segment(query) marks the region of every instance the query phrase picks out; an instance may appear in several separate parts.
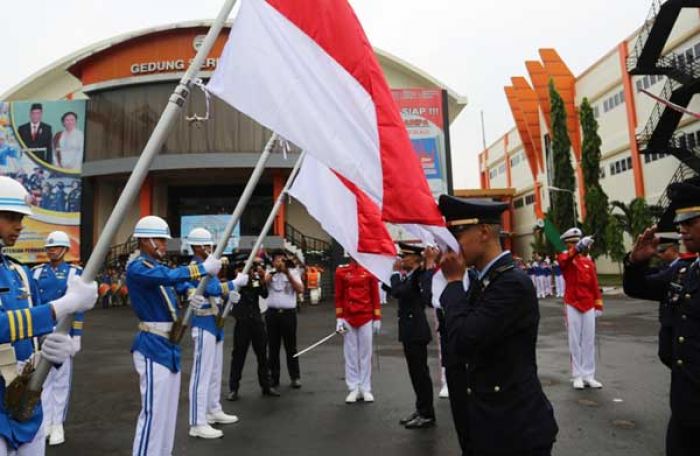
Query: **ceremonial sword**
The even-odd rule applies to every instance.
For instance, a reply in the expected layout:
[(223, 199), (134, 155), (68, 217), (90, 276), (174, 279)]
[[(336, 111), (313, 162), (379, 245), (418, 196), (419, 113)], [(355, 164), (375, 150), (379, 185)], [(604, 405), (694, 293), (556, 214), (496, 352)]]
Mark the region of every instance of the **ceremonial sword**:
[(293, 355), (293, 358), (296, 358), (307, 352), (308, 352), (321, 345), (331, 339), (336, 335), (341, 333), (338, 331), (334, 331), (334, 332), (325, 337)]

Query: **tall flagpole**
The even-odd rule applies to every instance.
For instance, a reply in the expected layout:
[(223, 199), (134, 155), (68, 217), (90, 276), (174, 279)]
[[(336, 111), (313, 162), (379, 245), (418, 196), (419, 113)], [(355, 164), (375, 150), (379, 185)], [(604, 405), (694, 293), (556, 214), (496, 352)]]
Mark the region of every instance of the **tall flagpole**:
[[(264, 240), (265, 236), (269, 231), (289, 189), (295, 178), (300, 168), (306, 152), (302, 152), (297, 161), (288, 178), (284, 187), (278, 196), (268, 217), (261, 231), (256, 240), (242, 272), (244, 274), (248, 274), (252, 266), (257, 252), (260, 248)], [(225, 320), (231, 312), (234, 303), (229, 299), (225, 307), (220, 315), (217, 319), (217, 325), (221, 328), (224, 326)]]
[[(271, 149), (278, 137), (274, 132), (268, 141), (244, 190), (226, 226), (219, 239), (215, 250), (212, 254), (215, 258), (219, 259), (223, 254), (230, 238), (244, 210), (247, 205), (258, 182), (264, 170), (267, 161), (271, 153)], [(180, 343), (191, 320), (193, 312), (193, 307), (189, 304), (182, 318), (176, 321), (170, 334), (170, 340), (174, 343)], [(205, 275), (200, 281), (194, 294), (202, 296), (210, 279), (210, 275)]]
[[(127, 211), (134, 201), (155, 157), (161, 149), (169, 133), (180, 113), (190, 93), (191, 85), (216, 41), (237, 0), (225, 0), (224, 4), (208, 32), (196, 55), (171, 96), (143, 151), (140, 156), (93, 250), (81, 276), (85, 284), (93, 281), (104, 261), (114, 237)], [(31, 377), (17, 408), (10, 411), (16, 420), (25, 421), (31, 417), (35, 406), (39, 401), (42, 387), (52, 364), (40, 356), (38, 365)], [(68, 316), (57, 323), (56, 331), (67, 335), (72, 324), (73, 316)]]

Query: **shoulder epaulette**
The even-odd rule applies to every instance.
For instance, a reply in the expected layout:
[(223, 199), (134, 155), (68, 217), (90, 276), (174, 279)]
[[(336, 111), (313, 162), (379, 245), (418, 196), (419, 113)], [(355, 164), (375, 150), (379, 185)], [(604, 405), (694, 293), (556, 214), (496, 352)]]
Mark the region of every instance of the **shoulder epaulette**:
[(74, 265), (72, 264), (68, 266), (72, 267), (71, 268), (82, 271), (83, 269), (84, 268), (78, 265)]
[(44, 267), (46, 265), (44, 264), (38, 264), (31, 268), (32, 271), (37, 270)]
[(149, 268), (154, 268), (155, 266), (154, 264), (147, 260), (142, 258), (141, 260), (144, 265)]

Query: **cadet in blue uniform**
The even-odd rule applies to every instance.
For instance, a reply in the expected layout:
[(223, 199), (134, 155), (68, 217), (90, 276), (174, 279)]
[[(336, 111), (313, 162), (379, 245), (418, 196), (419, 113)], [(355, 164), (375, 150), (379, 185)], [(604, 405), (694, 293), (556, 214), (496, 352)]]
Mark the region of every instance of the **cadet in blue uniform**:
[[(500, 216), (509, 205), (489, 200), (468, 200), (442, 195), (439, 201), (439, 207), (461, 247), (460, 253), (448, 252), (443, 255), (441, 268), (448, 283), (440, 299), (446, 313), (447, 344), (450, 351), (466, 360), (467, 374), (462, 387), (467, 390), (466, 413), (461, 422), (465, 429), (460, 435), (468, 445), (463, 454), (473, 456), (491, 455), (508, 456), (549, 456), (558, 430), (551, 405), (544, 393), (537, 374), (536, 349), (539, 319), (539, 307), (535, 290), (530, 279), (516, 267), (510, 252), (502, 250), (500, 242)], [(474, 266), (478, 273), (477, 279), (472, 281), (468, 291), (464, 289), (462, 282), (466, 266)]]
[[(226, 414), (223, 410), (220, 402), (221, 392), (221, 383), (223, 368), (223, 328), (218, 328), (216, 316), (221, 313), (221, 304), (230, 298), (228, 294), (247, 282), (247, 275), (240, 274), (234, 281), (221, 282), (217, 279), (213, 279), (208, 282), (205, 297), (208, 301), (200, 308), (195, 310), (192, 322), (192, 335), (194, 343), (194, 359), (189, 390), (190, 395), (189, 436), (207, 439), (215, 439), (223, 436), (223, 432), (210, 426), (210, 424), (232, 424), (238, 422), (238, 416)], [(194, 252), (191, 267), (200, 265), (210, 256), (214, 243), (211, 233), (203, 228), (195, 228), (187, 235), (187, 242)], [(199, 281), (192, 282), (192, 287), (196, 288)]]
[[(72, 358), (79, 351), (84, 319), (84, 313), (75, 315), (70, 335), (73, 343), (73, 349), (70, 356), (62, 365), (52, 368), (44, 384), (42, 395), (42, 401), (44, 417), (44, 431), (49, 440), (49, 445), (59, 445), (65, 442), (63, 423), (66, 419), (71, 386), (72, 370)], [(37, 284), (42, 302), (48, 302), (60, 298), (65, 294), (69, 278), (80, 275), (83, 270), (79, 267), (70, 265), (63, 260), (70, 249), (70, 240), (67, 234), (61, 231), (54, 231), (47, 236), (45, 247), (50, 262), (35, 267), (32, 271), (32, 275)]]
[[(140, 253), (127, 264), (126, 281), (133, 309), (139, 318), (138, 332), (131, 348), (136, 370), (139, 375), (142, 401), (133, 447), (133, 455), (171, 455), (173, 447), (180, 388), (180, 347), (169, 340), (173, 324), (178, 319), (176, 285), (181, 293), (189, 286), (188, 282), (199, 279), (206, 274), (216, 277), (221, 267), (221, 261), (210, 255), (202, 264), (170, 268), (159, 262), (165, 258), (170, 231), (166, 222), (157, 216), (148, 216), (141, 219), (136, 225), (133, 236), (137, 239)], [(201, 307), (206, 300), (195, 295), (189, 300), (193, 307)]]
[(671, 370), (670, 401), (671, 415), (668, 425), (666, 439), (666, 455), (671, 456), (694, 456), (700, 454), (700, 365), (697, 361), (700, 357), (700, 265), (697, 256), (700, 251), (700, 176), (670, 185), (668, 191), (670, 206), (675, 212), (674, 223), (679, 227), (682, 241), (690, 257), (683, 258), (663, 270), (652, 273), (648, 261), (656, 255), (660, 240), (656, 235), (656, 227), (649, 228), (638, 238), (634, 247), (624, 261), (623, 287), (626, 294), (634, 298), (661, 301), (660, 314), (661, 328), (659, 338), (659, 358)]
[(80, 182), (77, 180), (73, 180), (72, 188), (67, 197), (67, 212), (80, 212), (80, 207), (81, 197)]
[[(0, 345), (3, 359), (9, 360), (0, 366), (0, 448), (0, 455), (43, 455), (45, 447), (44, 435), (40, 431), (42, 420), (42, 408), (38, 404), (31, 419), (25, 422), (18, 422), (9, 416), (4, 404), (6, 387), (17, 376), (18, 368), (30, 360), (35, 351), (32, 338), (47, 334), (42, 345), (42, 357), (55, 364), (61, 364), (69, 357), (73, 348), (70, 336), (51, 332), (57, 320), (74, 313), (89, 310), (94, 304), (97, 297), (97, 286), (95, 282), (86, 284), (76, 277), (70, 280), (65, 296), (44, 304), (27, 268), (4, 254), (0, 257)], [(24, 216), (32, 214), (28, 203), (29, 195), (21, 184), (5, 176), (0, 176), (0, 240), (3, 246), (11, 247), (15, 244), (23, 228), (22, 223)]]

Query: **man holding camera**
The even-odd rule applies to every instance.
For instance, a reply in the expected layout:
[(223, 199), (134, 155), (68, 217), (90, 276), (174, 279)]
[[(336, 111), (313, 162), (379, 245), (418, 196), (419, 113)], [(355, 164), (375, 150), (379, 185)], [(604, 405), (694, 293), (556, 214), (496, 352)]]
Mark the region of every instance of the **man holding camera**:
[[(259, 302), (260, 298), (268, 298), (268, 289), (265, 280), (265, 271), (261, 262), (256, 262), (251, 270), (249, 283), (238, 290), (240, 294), (240, 301), (234, 307), (232, 312), (236, 319), (234, 330), (234, 338), (230, 372), (228, 400), (233, 401), (237, 400), (241, 377), (248, 349), (251, 344), (257, 359), (258, 371), (258, 380), (264, 396), (280, 396), (279, 392), (270, 385), (267, 354), (267, 335), (261, 313)], [(237, 258), (234, 267), (237, 275), (243, 271), (247, 254)]]
[(264, 278), (268, 288), (267, 309), (265, 317), (269, 341), (269, 350), (268, 355), (271, 377), (271, 387), (279, 387), (280, 369), (280, 352), (281, 344), (284, 343), (287, 361), (287, 365), (292, 387), (296, 389), (301, 388), (300, 371), (298, 359), (293, 357), (297, 353), (296, 342), (297, 318), (296, 314), (297, 300), (297, 294), (303, 292), (303, 283), (291, 260), (287, 259), (285, 251), (279, 250), (273, 253), (272, 262), (273, 267)]

